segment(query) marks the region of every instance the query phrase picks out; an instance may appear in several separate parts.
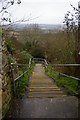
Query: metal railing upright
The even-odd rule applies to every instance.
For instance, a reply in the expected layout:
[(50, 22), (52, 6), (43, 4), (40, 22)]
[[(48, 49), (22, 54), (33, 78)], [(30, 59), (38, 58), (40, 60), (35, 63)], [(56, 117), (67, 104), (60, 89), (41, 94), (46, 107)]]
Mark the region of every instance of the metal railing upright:
[(59, 75), (60, 77), (60, 75), (70, 78), (80, 81), (80, 78), (78, 78), (71, 76), (68, 75), (54, 70), (52, 70), (52, 67), (80, 67), (80, 64), (52, 64), (48, 63), (46, 59), (40, 58), (33, 58), (34, 61), (43, 63), (46, 69), (49, 67), (47, 66), (50, 66), (52, 71), (53, 72), (57, 72)]
[[(12, 77), (13, 87), (14, 95), (16, 93), (16, 89), (15, 82), (20, 78), (23, 76), (24, 78), (24, 74), (28, 72), (31, 66), (33, 60), (35, 63), (39, 63), (43, 64), (46, 69), (48, 69), (48, 66), (52, 67), (51, 68), (51, 73), (52, 72), (57, 72), (59, 75), (60, 78), (60, 75), (70, 78), (72, 78), (76, 80), (80, 81), (80, 78), (75, 78), (77, 77), (70, 76), (66, 74), (56, 71), (52, 69), (54, 67), (72, 67), (70, 66), (75, 67), (80, 67), (80, 64), (52, 64), (48, 63), (46, 59), (42, 58), (33, 58), (29, 60), (29, 63), (25, 71), (24, 68), (26, 65), (27, 64), (19, 64), (11, 63), (12, 68), (11, 66), (12, 70)], [(22, 66), (23, 67), (22, 71), (24, 72), (15, 78), (14, 76), (15, 76), (14, 72), (14, 68), (15, 64), (17, 66)]]
[[(32, 62), (31, 58), (30, 57), (29, 63), (25, 71), (24, 68), (25, 66), (26, 68), (26, 64), (21, 64), (11, 63), (12, 78), (13, 88), (14, 95), (16, 92), (16, 87), (15, 83), (19, 78), (24, 77), (24, 74), (28, 72), (31, 66)], [(22, 72), (23, 70), (22, 74), (21, 74), (16, 77), (15, 76), (15, 68), (14, 67), (15, 65), (18, 66), (22, 67)]]
[[(51, 69), (54, 67), (80, 67), (80, 64), (47, 64), (50, 65)], [(60, 76), (60, 75), (70, 78), (80, 81), (80, 78), (73, 77), (73, 76), (62, 73), (58, 71), (52, 70), (52, 72), (55, 72), (59, 74), (59, 78)]]

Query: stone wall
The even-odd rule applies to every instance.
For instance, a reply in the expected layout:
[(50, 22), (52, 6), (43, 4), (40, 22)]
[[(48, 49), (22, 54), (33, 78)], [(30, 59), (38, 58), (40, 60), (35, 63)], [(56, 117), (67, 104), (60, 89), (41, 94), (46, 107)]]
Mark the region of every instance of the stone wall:
[(2, 116), (2, 77), (1, 73), (2, 65), (2, 53), (0, 49), (0, 120), (1, 120)]
[(1, 73), (2, 67), (2, 53), (1, 40), (1, 32), (2, 30), (0, 26), (0, 120), (1, 120), (2, 116), (2, 77)]
[(3, 66), (2, 77), (2, 116), (4, 117), (9, 108), (12, 96), (12, 86), (11, 81), (12, 81), (8, 74), (8, 70), (9, 70), (7, 63), (6, 66)]
[(5, 46), (5, 37), (2, 42), (2, 64), (1, 77), (2, 75), (1, 79), (2, 85), (2, 90), (1, 88), (2, 92), (2, 117), (6, 117), (5, 116), (10, 106), (10, 104), (12, 97), (12, 82), (11, 73), (8, 63), (7, 57), (10, 56), (8, 52), (7, 51), (6, 47)]

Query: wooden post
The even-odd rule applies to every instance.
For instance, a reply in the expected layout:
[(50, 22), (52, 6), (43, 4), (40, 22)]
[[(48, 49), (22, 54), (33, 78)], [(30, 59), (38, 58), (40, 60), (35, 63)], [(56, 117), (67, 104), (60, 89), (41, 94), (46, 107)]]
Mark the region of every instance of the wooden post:
[(12, 77), (13, 89), (13, 93), (15, 96), (16, 91), (15, 87), (14, 74), (14, 65), (15, 64), (11, 63), (12, 67)]

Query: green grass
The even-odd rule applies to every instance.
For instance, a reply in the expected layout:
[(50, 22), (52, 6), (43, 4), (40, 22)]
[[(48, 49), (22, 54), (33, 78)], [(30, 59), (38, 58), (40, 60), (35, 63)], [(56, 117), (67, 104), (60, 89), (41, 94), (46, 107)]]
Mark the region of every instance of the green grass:
[(57, 84), (59, 87), (63, 87), (65, 92), (66, 92), (67, 94), (74, 95), (78, 96), (78, 81), (74, 79), (65, 77), (61, 75), (59, 75), (59, 73), (55, 71), (51, 72), (51, 69), (49, 65), (48, 68), (46, 71), (47, 75), (50, 77), (55, 79)]
[[(29, 71), (25, 74), (24, 73), (24, 78), (23, 76), (16, 81), (16, 94), (15, 94), (17, 98), (23, 98), (25, 94), (25, 92), (27, 89), (27, 87), (29, 83), (29, 77), (31, 76), (33, 69), (34, 65), (31, 65), (31, 67)], [(23, 73), (20, 69), (19, 73), (22, 74)]]

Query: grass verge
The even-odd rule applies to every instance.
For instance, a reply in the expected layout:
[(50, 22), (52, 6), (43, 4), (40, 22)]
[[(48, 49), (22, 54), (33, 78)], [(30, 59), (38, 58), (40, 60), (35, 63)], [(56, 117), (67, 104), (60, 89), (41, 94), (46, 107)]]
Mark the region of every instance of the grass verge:
[[(27, 87), (29, 83), (29, 79), (31, 75), (33, 70), (34, 64), (32, 64), (28, 72), (24, 74), (24, 78), (23, 76), (16, 81), (16, 97), (19, 98), (23, 98), (24, 94), (25, 96), (25, 92), (27, 89)], [(18, 71), (20, 72), (21, 75), (22, 73), (22, 71)]]
[(46, 71), (47, 75), (52, 78), (56, 80), (57, 85), (62, 88), (64, 88), (64, 92), (65, 92), (70, 95), (74, 95), (78, 96), (79, 95), (78, 82), (77, 80), (70, 78), (65, 77), (61, 75), (59, 75), (59, 73), (55, 71), (51, 72), (51, 69), (49, 65)]

